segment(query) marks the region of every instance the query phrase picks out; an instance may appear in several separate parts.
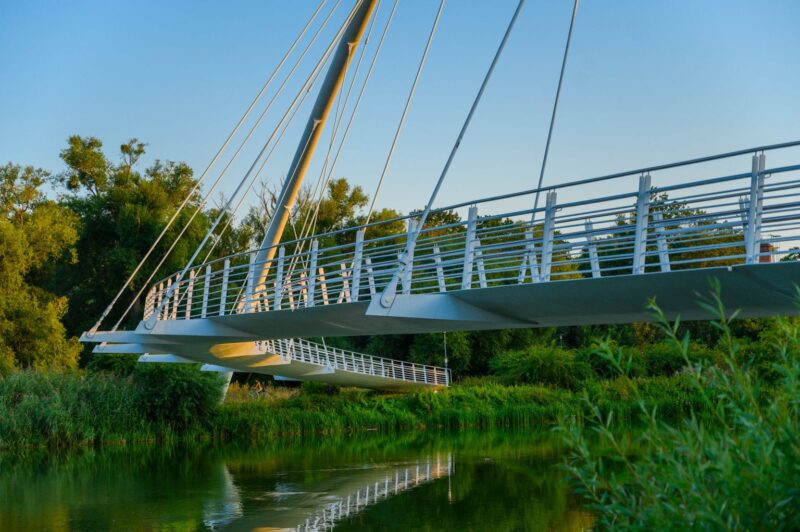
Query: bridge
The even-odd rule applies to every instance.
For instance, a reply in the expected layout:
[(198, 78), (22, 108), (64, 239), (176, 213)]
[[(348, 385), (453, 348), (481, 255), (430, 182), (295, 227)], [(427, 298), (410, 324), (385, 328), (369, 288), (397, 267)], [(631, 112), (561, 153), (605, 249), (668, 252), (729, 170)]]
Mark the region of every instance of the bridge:
[[(223, 258), (197, 263), (198, 250), (183, 270), (151, 284), (144, 300), (144, 318), (134, 331), (92, 329), (81, 340), (99, 343), (96, 352), (144, 354), (142, 361), (192, 361), (218, 368), (385, 389), (449, 385), (449, 371), (333, 349), (301, 338), (642, 322), (650, 319), (645, 304), (654, 297), (669, 318), (709, 319), (697, 304), (697, 294), (707, 290), (709, 277), (719, 279), (726, 304), (745, 318), (797, 313), (794, 284), (800, 277), (800, 141), (756, 147), (546, 186), (500, 195), (432, 209), (432, 205), (519, 11), (520, 2), (425, 209), (408, 215), (323, 234), (311, 234), (289, 242), (280, 241), (310, 157), (308, 146), (315, 144), (374, 2), (358, 2), (342, 30), (339, 61), (334, 57), (261, 246)], [(448, 223), (430, 223), (442, 219), (456, 220)]]

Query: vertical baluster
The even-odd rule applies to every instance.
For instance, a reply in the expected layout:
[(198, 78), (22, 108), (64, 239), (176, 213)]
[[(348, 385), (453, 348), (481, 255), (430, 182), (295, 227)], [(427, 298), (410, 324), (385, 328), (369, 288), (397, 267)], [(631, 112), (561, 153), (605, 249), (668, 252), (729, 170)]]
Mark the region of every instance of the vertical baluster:
[(660, 267), (662, 272), (668, 272), (671, 270), (670, 266), (668, 249), (663, 222), (663, 216), (661, 211), (658, 211), (653, 214), (654, 228), (656, 235), (657, 251), (658, 249)]
[(595, 238), (593, 232), (593, 225), (591, 221), (587, 219), (585, 222), (585, 230), (587, 234), (587, 245), (589, 256), (592, 275), (593, 278), (597, 278), (601, 277), (601, 274), (599, 260)]
[(180, 301), (180, 284), (178, 283), (176, 278), (175, 288), (173, 294), (173, 300), (171, 316), (171, 320), (177, 320), (178, 312), (178, 308)]
[(473, 258), (477, 227), (477, 207), (473, 206), (469, 208), (468, 215), (467, 230), (465, 239), (464, 262), (462, 276), (461, 290), (465, 290), (471, 288), (472, 280)]
[(284, 246), (280, 246), (278, 250), (278, 256), (277, 269), (275, 281), (274, 308), (276, 310), (280, 310), (281, 306), (283, 291), (283, 284), (284, 280), (283, 278), (284, 266), (285, 250)]
[[(157, 294), (157, 301), (156, 308), (161, 307), (162, 299), (164, 291), (164, 282), (160, 282), (158, 287)], [(162, 309), (160, 315), (158, 319), (166, 319), (166, 304)]]
[(308, 279), (305, 271), (302, 271), (299, 276), (300, 280), (300, 293), (299, 297), (298, 306), (302, 303), (305, 307), (309, 306), (308, 281)]
[(187, 287), (186, 297), (185, 314), (185, 319), (189, 320), (191, 317), (192, 301), (194, 284), (196, 275), (195, 270), (190, 270), (189, 279)]
[(247, 275), (245, 283), (245, 299), (244, 312), (247, 313), (252, 312), (253, 295), (255, 279), (255, 265), (256, 253), (251, 251), (249, 258), (249, 262), (247, 271)]
[(322, 298), (323, 305), (328, 305), (328, 297), (326, 280), (323, 267), (319, 267), (319, 279)]
[(307, 306), (311, 307), (315, 306), (315, 292), (317, 277), (318, 244), (318, 240), (314, 239), (311, 244), (308, 279), (308, 301)]
[(223, 269), (223, 274), (222, 279), (220, 300), (219, 307), (219, 315), (221, 316), (225, 315), (226, 308), (227, 302), (227, 293), (229, 277), (230, 263), (230, 259), (225, 259)]
[(207, 318), (208, 304), (210, 287), (211, 271), (212, 273), (211, 265), (207, 265), (205, 271), (204, 283), (203, 290), (203, 295), (201, 309), (201, 318)]
[(746, 253), (746, 262), (750, 264), (758, 262), (760, 253), (761, 227), (761, 215), (763, 203), (763, 192), (765, 161), (764, 153), (753, 156), (752, 161), (751, 183), (748, 205), (747, 227), (745, 239)]
[(145, 299), (145, 310), (143, 318), (146, 320), (151, 316), (154, 310), (153, 305), (155, 297), (155, 286), (152, 286), (148, 291), (147, 295)]
[(480, 239), (476, 239), (475, 253), (476, 257), (475, 261), (478, 270), (479, 280), (479, 285), (482, 289), (487, 287), (487, 281), (483, 256), (482, 252)]
[(441, 253), (438, 245), (433, 245), (433, 255), (438, 285), (439, 291), (443, 293), (446, 292), (446, 286), (443, 269), (441, 257)]
[(372, 266), (372, 262), (370, 257), (366, 257), (365, 260), (368, 283), (370, 295), (371, 297), (376, 295), (376, 287), (373, 268)]
[(554, 227), (556, 207), (556, 191), (549, 191), (546, 196), (545, 217), (543, 229), (542, 257), (541, 264), (541, 280), (545, 282), (549, 281), (551, 273), (554, 239)]
[(646, 252), (651, 186), (651, 177), (649, 173), (640, 176), (636, 210), (636, 222), (635, 226), (632, 274), (641, 274), (645, 272)]
[(352, 285), (351, 300), (355, 302), (359, 301), (360, 295), (361, 278), (362, 270), (362, 259), (364, 242), (365, 230), (364, 228), (357, 230), (356, 237), (355, 248), (352, 269)]
[(414, 248), (411, 244), (413, 240), (413, 236), (417, 227), (417, 221), (414, 217), (407, 220), (407, 231), (406, 260), (406, 265), (403, 271), (402, 282), (402, 294), (410, 294), (411, 290), (411, 286), (414, 260)]

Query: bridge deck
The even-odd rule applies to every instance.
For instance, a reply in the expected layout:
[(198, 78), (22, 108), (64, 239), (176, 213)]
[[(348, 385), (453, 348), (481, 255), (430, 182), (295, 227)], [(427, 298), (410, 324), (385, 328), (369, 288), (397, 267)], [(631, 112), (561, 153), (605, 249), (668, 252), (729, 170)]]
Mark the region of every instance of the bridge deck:
[[(800, 282), (800, 165), (767, 166), (763, 148), (629, 172), (546, 189), (546, 205), (538, 210), (524, 207), (536, 190), (444, 208), (449, 213), (468, 207), (465, 220), (419, 229), (414, 215), (282, 244), (269, 263), (258, 263), (259, 250), (248, 251), (185, 270), (155, 284), (146, 299), (144, 319), (135, 333), (97, 333), (83, 340), (166, 349), (191, 357), (220, 359), (220, 352), (242, 343), (271, 339), (639, 322), (650, 318), (644, 307), (653, 296), (669, 317), (708, 319), (697, 304), (698, 294), (707, 292), (709, 276), (721, 281), (724, 301), (744, 318), (797, 313), (794, 284)], [(701, 179), (695, 177), (711, 163), (739, 164), (746, 154), (748, 171)], [(596, 199), (581, 190), (588, 184), (616, 193)], [(505, 204), (490, 215), (478, 217), (478, 206)], [(667, 173), (665, 182), (654, 186), (651, 173)], [(397, 221), (406, 222), (407, 233), (396, 234)]]

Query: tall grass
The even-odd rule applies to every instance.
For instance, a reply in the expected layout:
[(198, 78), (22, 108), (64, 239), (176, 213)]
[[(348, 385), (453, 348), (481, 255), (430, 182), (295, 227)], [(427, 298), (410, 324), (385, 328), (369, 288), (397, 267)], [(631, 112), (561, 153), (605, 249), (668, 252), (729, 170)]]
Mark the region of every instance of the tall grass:
[(587, 395), (583, 400), (589, 415), (585, 424), (575, 419), (563, 419), (559, 428), (572, 450), (566, 465), (574, 488), (598, 514), (600, 528), (647, 530), (651, 529), (800, 530), (800, 325), (793, 319), (780, 320), (772, 333), (772, 365), (769, 379), (765, 379), (764, 365), (743, 355), (739, 342), (732, 336), (730, 322), (736, 316), (726, 314), (717, 282), (712, 284), (711, 296), (701, 304), (718, 318), (713, 325), (721, 332), (723, 352), (718, 365), (691, 360), (689, 335), (679, 336), (679, 323), (670, 324), (655, 304), (650, 305), (670, 344), (680, 352), (688, 369), (684, 374), (700, 403), (690, 407), (690, 414), (680, 423), (665, 422), (660, 409), (650, 407), (637, 380), (630, 377), (631, 360), (607, 344), (601, 345), (597, 354), (617, 370), (630, 391), (644, 425), (636, 437), (627, 432), (621, 438), (614, 405), (606, 405)]
[[(549, 426), (567, 414), (582, 417), (587, 414), (578, 394), (569, 390), (540, 385), (507, 386), (485, 379), (439, 391), (424, 390), (403, 394), (385, 394), (352, 389), (329, 391), (324, 387), (305, 386), (299, 390), (272, 388), (265, 394), (254, 395), (247, 387), (235, 386), (224, 404), (218, 405), (218, 388), (204, 391), (209, 382), (197, 382), (197, 376), (188, 368), (174, 375), (173, 365), (152, 375), (149, 364), (144, 374), (125, 377), (106, 372), (37, 373), (20, 372), (0, 381), (0, 449), (20, 449), (34, 446), (65, 447), (134, 442), (210, 439), (221, 441), (275, 440), (290, 435), (345, 434), (374, 431), (395, 432), (423, 429), (457, 430), (471, 428)], [(697, 397), (687, 387), (684, 375), (669, 378), (639, 379), (638, 386), (647, 404), (681, 416), (697, 403)], [(618, 379), (589, 385), (586, 392), (598, 403), (613, 406), (634, 423), (640, 414), (631, 399), (632, 395), (629, 382)]]

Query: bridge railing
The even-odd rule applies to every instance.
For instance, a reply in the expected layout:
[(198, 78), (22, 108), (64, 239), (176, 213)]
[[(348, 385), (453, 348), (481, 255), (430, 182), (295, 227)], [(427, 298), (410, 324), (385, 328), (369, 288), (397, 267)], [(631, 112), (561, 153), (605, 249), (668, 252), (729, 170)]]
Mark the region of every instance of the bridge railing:
[(358, 353), (333, 347), (329, 347), (302, 339), (281, 339), (261, 341), (267, 352), (280, 355), (288, 359), (327, 367), (349, 372), (434, 386), (449, 386), (450, 378), (449, 370), (439, 367), (412, 363)]
[[(145, 303), (145, 318), (158, 311), (158, 320), (192, 319), (231, 314), (291, 310), (369, 300), (383, 291), (396, 274), (399, 294), (433, 293), (508, 285), (659, 272), (796, 259), (800, 245), (800, 164), (766, 167), (765, 151), (796, 147), (799, 143), (791, 143), (611, 175), (542, 189), (542, 206), (533, 209), (535, 191), (486, 198), (473, 204), (458, 204), (432, 212), (428, 223), (413, 240), (418, 218), (413, 215), (285, 243), (277, 248), (274, 260), (256, 263), (257, 249), (196, 266), (185, 276), (173, 275), (153, 285)], [(740, 172), (697, 178), (709, 163), (722, 161)], [(596, 197), (598, 187), (614, 193)], [(479, 206), (494, 214), (479, 216)], [(454, 215), (465, 208), (466, 220)]]

